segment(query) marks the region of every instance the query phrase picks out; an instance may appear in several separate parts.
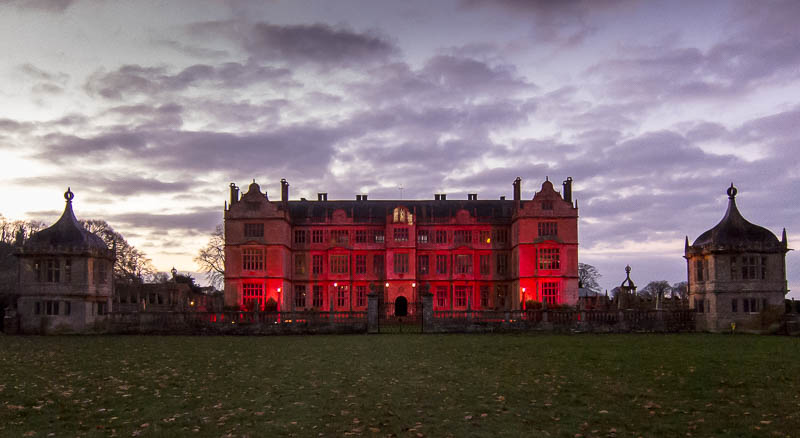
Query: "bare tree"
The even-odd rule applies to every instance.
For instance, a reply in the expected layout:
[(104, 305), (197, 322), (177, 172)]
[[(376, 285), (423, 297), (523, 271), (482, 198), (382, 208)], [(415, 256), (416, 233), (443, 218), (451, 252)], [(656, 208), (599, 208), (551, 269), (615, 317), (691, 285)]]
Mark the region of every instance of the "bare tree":
[(601, 275), (595, 267), (589, 264), (579, 263), (578, 268), (579, 282), (582, 287), (594, 293), (600, 293), (601, 289), (598, 283), (598, 281)]
[(44, 222), (35, 220), (18, 220), (10, 221), (0, 214), (0, 242), (20, 246), (26, 242), (30, 237), (31, 235), (45, 227)]
[(152, 264), (151, 260), (141, 251), (137, 249), (126, 240), (121, 234), (117, 232), (104, 220), (91, 219), (79, 221), (89, 231), (96, 234), (103, 239), (107, 246), (111, 249), (116, 245), (116, 262), (114, 266), (114, 273), (115, 281), (122, 282), (143, 282), (145, 278), (148, 278), (154, 275), (156, 271)]
[(647, 297), (661, 301), (663, 301), (664, 296), (671, 291), (670, 283), (664, 280), (660, 281), (652, 281), (639, 291), (639, 295), (642, 296)]
[(222, 289), (224, 281), (225, 269), (225, 258), (224, 247), (225, 243), (223, 226), (219, 224), (211, 235), (208, 244), (200, 250), (194, 260), (200, 266), (200, 271), (206, 273), (209, 281), (212, 286), (217, 289)]
[(688, 283), (685, 281), (674, 283), (671, 288), (671, 296), (677, 296), (684, 301), (688, 296)]

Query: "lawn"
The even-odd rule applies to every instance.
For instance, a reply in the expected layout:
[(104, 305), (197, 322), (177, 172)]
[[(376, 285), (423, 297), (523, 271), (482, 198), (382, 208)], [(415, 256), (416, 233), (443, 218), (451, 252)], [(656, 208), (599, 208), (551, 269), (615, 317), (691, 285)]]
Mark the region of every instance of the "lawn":
[(0, 436), (413, 436), (565, 436), (663, 437), (668, 436), (798, 436), (800, 432), (800, 342), (799, 338), (687, 334), (679, 335), (379, 335), (256, 337), (22, 337), (0, 336)]

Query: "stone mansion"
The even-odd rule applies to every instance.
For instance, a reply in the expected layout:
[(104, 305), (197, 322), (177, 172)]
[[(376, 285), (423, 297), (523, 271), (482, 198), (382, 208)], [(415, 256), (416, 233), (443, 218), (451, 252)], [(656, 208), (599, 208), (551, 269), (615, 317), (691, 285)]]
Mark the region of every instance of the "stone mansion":
[(420, 294), (433, 293), (434, 310), (522, 309), (528, 300), (543, 301), (551, 305), (576, 304), (578, 299), (578, 210), (572, 199), (572, 178), (564, 180), (562, 194), (547, 179), (532, 199), (522, 200), (522, 181), (518, 177), (513, 184), (513, 199), (482, 200), (475, 193), (462, 200), (448, 199), (446, 194), (436, 194), (433, 200), (369, 200), (366, 195), (357, 195), (355, 200), (328, 200), (326, 193), (319, 193), (316, 200), (289, 200), (289, 184), (282, 179), (280, 200), (271, 200), (254, 180), (242, 196), (234, 183), (230, 187), (230, 201), (225, 210), (225, 306), (249, 309), (306, 310), (366, 310), (368, 294), (374, 292), (391, 308), (405, 310), (409, 304), (420, 302)]

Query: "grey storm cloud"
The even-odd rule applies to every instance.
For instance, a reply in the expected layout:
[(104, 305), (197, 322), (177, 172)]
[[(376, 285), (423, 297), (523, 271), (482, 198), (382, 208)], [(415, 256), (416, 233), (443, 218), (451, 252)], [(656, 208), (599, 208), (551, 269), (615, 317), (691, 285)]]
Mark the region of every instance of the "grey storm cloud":
[(113, 153), (120, 158), (128, 156), (132, 153), (141, 152), (146, 148), (150, 139), (147, 134), (143, 132), (129, 131), (123, 127), (117, 127), (116, 130), (101, 133), (97, 135), (81, 137), (76, 135), (56, 133), (47, 134), (42, 139), (43, 148), (34, 153), (34, 157), (44, 160), (50, 160), (58, 162), (70, 162), (85, 159), (96, 160), (99, 156), (91, 156), (91, 154), (98, 154), (105, 155)]
[(20, 8), (25, 9), (38, 10), (48, 12), (56, 12), (58, 13), (63, 12), (69, 8), (73, 4), (78, 0), (0, 0), (0, 5), (6, 4)]
[(333, 65), (357, 61), (361, 62), (382, 61), (397, 53), (397, 47), (382, 36), (369, 33), (360, 33), (344, 28), (335, 28), (327, 24), (319, 23), (308, 25), (276, 25), (268, 23), (256, 23), (242, 39), (243, 47), (253, 56), (259, 59), (268, 59), (279, 57), (289, 60)]
[(625, 7), (636, 3), (636, 0), (563, 0), (559, 1), (545, 0), (460, 0), (463, 6), (469, 8), (493, 8), (503, 10), (515, 15), (519, 14), (532, 18), (532, 33), (538, 41), (555, 43), (565, 46), (573, 46), (582, 43), (599, 29), (589, 17), (601, 11)]
[(372, 31), (360, 32), (341, 26), (335, 27), (325, 23), (282, 25), (265, 22), (250, 23), (236, 20), (196, 22), (187, 28), (189, 35), (199, 38), (207, 38), (211, 35), (227, 38), (251, 58), (266, 62), (281, 61), (304, 64), (316, 64), (328, 67), (351, 67), (365, 63), (376, 63), (383, 62), (400, 53), (398, 47), (386, 37)]
[(196, 64), (188, 67), (175, 74), (170, 74), (165, 67), (145, 67), (137, 65), (125, 65), (112, 72), (98, 71), (89, 77), (84, 86), (85, 90), (92, 95), (98, 95), (108, 99), (119, 99), (131, 95), (156, 95), (161, 93), (182, 91), (189, 87), (205, 84), (217, 87), (230, 88), (244, 88), (256, 83), (269, 82), (282, 87), (292, 85), (291, 71), (285, 68), (278, 68), (247, 63), (229, 62), (217, 65)]
[(334, 144), (347, 134), (337, 127), (323, 127), (313, 124), (281, 127), (271, 131), (236, 134), (217, 132), (188, 132), (158, 133), (161, 154), (147, 160), (151, 165), (165, 169), (177, 168), (196, 171), (227, 170), (234, 168), (238, 171), (249, 172), (277, 171), (282, 169), (291, 170), (292, 174), (301, 174), (307, 172), (325, 172), (333, 154)]
[(0, 131), (10, 133), (17, 132), (30, 129), (30, 124), (6, 118), (2, 118), (0, 121)]
[(113, 226), (120, 224), (131, 227), (155, 230), (178, 230), (202, 232), (210, 232), (222, 219), (222, 209), (218, 207), (209, 207), (207, 208), (197, 208), (174, 214), (166, 213), (157, 214), (155, 213), (120, 213), (107, 215), (106, 220)]
[(605, 60), (587, 70), (587, 75), (601, 75), (609, 83), (609, 91), (618, 98), (629, 98), (668, 101), (707, 98), (725, 98), (749, 93), (759, 86), (779, 84), (796, 78), (797, 71), (800, 66), (800, 52), (797, 45), (800, 29), (796, 24), (800, 13), (800, 3), (793, 1), (775, 1), (768, 7), (754, 7), (748, 2), (731, 3), (735, 11), (732, 21), (736, 26), (729, 26), (728, 35), (706, 49), (694, 47), (676, 47), (673, 42), (638, 47), (626, 46), (616, 58)]
[(52, 73), (39, 68), (30, 63), (25, 63), (20, 65), (18, 70), (30, 78), (38, 80), (49, 81), (55, 82), (62, 85), (66, 83), (69, 78), (68, 74), (61, 72)]
[(194, 185), (196, 181), (184, 179), (173, 182), (163, 181), (156, 178), (150, 178), (133, 175), (122, 175), (106, 176), (93, 172), (85, 174), (59, 173), (45, 176), (22, 178), (17, 180), (19, 184), (26, 186), (37, 186), (46, 187), (54, 185), (72, 187), (76, 192), (84, 190), (104, 195), (108, 197), (117, 197), (147, 194), (180, 193), (187, 191)]
[(493, 65), (476, 59), (449, 55), (436, 55), (428, 60), (420, 70), (413, 70), (407, 63), (392, 63), (378, 66), (368, 71), (369, 80), (350, 83), (347, 90), (375, 105), (400, 102), (410, 105), (436, 104), (440, 105), (449, 104), (453, 105), (466, 103), (488, 98), (493, 99), (534, 92), (538, 87), (518, 74), (512, 66), (504, 65)]

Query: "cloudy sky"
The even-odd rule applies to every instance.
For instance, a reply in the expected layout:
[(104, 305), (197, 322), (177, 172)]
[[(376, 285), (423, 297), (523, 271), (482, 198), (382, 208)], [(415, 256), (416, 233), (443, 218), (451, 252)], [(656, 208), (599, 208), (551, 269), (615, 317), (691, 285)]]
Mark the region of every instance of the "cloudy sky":
[[(523, 177), (523, 197), (530, 199), (547, 175), (556, 183), (573, 176), (580, 209), (580, 258), (600, 268), (602, 286), (609, 289), (623, 281), (625, 264), (633, 266), (633, 278), (642, 286), (651, 280), (685, 280), (684, 235), (691, 240), (720, 221), (728, 201), (724, 191), (732, 181), (739, 187), (738, 205), (746, 218), (779, 234), (786, 226), (791, 247), (800, 241), (798, 144), (800, 128), (800, 2), (568, 0), (332, 1), (204, 1), (0, 0), (0, 211), (6, 218), (54, 221), (62, 209), (64, 188), (71, 185), (79, 218), (104, 218), (151, 258), (159, 270), (196, 271), (192, 258), (221, 218), (230, 181), (245, 187), (254, 177), (276, 200), (281, 177), (290, 181), (292, 199), (328, 191), (330, 199), (351, 199), (360, 192), (381, 200), (402, 198), (430, 199), (440, 192), (457, 199), (476, 191), (481, 199), (510, 196), (514, 177)], [(800, 298), (800, 257), (790, 251), (787, 260), (790, 288)]]

